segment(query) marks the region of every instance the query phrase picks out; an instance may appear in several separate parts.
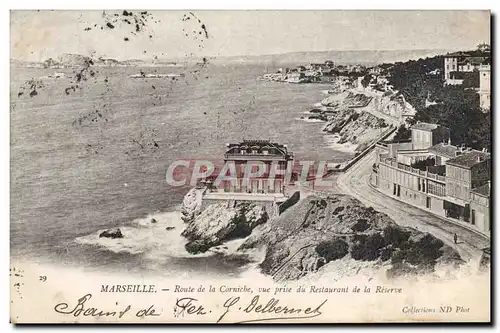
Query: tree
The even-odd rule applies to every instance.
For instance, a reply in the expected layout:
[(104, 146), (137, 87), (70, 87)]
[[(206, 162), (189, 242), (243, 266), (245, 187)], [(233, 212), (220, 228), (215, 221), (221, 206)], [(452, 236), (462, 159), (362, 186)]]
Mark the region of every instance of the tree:
[(423, 160), (421, 160), (417, 161), (411, 165), (414, 168), (424, 171), (426, 171), (427, 167), (436, 165), (435, 164), (435, 159), (431, 157), (428, 158)]
[(365, 75), (361, 81), (361, 83), (365, 89), (368, 86), (372, 79), (372, 75), (370, 74), (366, 74), (368, 75)]
[(477, 49), (482, 52), (490, 52), (491, 50), (491, 48), (489, 44), (485, 43), (480, 43), (482, 44), (478, 44)]
[[(466, 90), (464, 86), (444, 86), (442, 77), (427, 74), (434, 70), (443, 68), (444, 60), (442, 56), (437, 56), (429, 58), (421, 59), (415, 61), (399, 62), (389, 69), (389, 83), (394, 86), (417, 111), (413, 121), (419, 121), (439, 124), (450, 129), (452, 143), (457, 145), (464, 143), (468, 146), (480, 150), (484, 148), (491, 150), (491, 124), (490, 115), (481, 111), (479, 105), (479, 95), (473, 90)], [(438, 104), (426, 107), (425, 101), (429, 93)], [(399, 138), (404, 138), (404, 129), (398, 129)]]
[(394, 141), (398, 141), (407, 140), (411, 138), (411, 130), (404, 125), (401, 125), (396, 132), (394, 137), (393, 139)]

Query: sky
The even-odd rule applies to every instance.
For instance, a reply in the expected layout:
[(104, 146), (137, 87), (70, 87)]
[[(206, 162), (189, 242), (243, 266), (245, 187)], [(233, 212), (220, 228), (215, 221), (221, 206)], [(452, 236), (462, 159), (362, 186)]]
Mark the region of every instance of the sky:
[[(42, 61), (50, 57), (55, 58), (64, 53), (74, 53), (99, 56), (120, 60), (133, 59), (151, 59), (155, 56), (162, 59), (179, 58), (189, 56), (202, 57), (273, 54), (304, 51), (440, 49), (463, 50), (474, 49), (478, 43), (490, 43), (490, 13), (486, 11), (314, 11), (193, 11), (193, 16), (187, 11), (150, 11), (144, 21), (146, 25), (136, 32), (133, 23), (128, 25), (123, 19), (133, 20), (132, 16), (123, 16), (121, 11), (94, 11), (59, 11), (11, 11), (11, 58), (26, 61)], [(105, 23), (113, 21), (113, 29), (109, 28)], [(133, 10), (133, 14), (138, 15), (139, 11)], [(204, 23), (205, 30), (200, 27)]]

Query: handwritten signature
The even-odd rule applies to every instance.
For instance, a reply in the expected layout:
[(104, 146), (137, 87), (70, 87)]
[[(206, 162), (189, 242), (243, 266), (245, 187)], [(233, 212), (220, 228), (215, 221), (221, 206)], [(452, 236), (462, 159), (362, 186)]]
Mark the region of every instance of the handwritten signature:
[[(267, 301), (262, 301), (260, 295), (255, 295), (249, 303), (242, 301), (240, 297), (229, 297), (223, 304), (224, 311), (215, 323), (221, 322), (229, 312), (237, 312), (249, 314), (254, 313), (263, 315), (267, 314), (266, 318), (261, 318), (249, 320), (239, 321), (239, 323), (243, 323), (291, 319), (300, 319), (313, 318), (322, 315), (321, 309), (328, 299), (323, 300), (319, 305), (315, 306), (297, 308), (289, 307), (285, 305), (281, 305), (281, 301), (273, 297)], [(199, 304), (197, 299), (190, 297), (186, 297), (177, 300), (174, 310), (174, 315), (177, 317), (187, 315), (204, 315), (213, 311), (207, 310), (203, 305)]]

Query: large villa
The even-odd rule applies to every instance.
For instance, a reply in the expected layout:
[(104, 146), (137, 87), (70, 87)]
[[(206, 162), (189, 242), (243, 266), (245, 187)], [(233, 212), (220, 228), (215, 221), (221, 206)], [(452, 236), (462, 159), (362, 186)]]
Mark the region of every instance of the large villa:
[(291, 167), (293, 159), (293, 153), (289, 152), (287, 146), (267, 140), (243, 140), (242, 142), (227, 144), (224, 156), (224, 166), (232, 166), (218, 172), (224, 175), (230, 174), (218, 183), (216, 181), (218, 175), (215, 175), (204, 181), (202, 185), (206, 188), (203, 198), (213, 200), (232, 200), (265, 201), (282, 202), (287, 199), (285, 192), (287, 182), (291, 177)]

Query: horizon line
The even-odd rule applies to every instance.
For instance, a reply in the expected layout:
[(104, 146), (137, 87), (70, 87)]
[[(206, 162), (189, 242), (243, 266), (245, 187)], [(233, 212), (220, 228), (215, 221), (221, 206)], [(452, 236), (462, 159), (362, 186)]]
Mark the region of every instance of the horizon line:
[[(201, 57), (214, 58), (248, 57), (253, 57), (276, 56), (301, 53), (316, 53), (339, 52), (391, 52), (428, 51), (442, 51), (461, 50), (461, 48), (418, 48), (414, 49), (351, 49), (339, 50), (299, 51), (295, 51), (276, 53), (254, 54), (221, 55), (207, 55), (180, 57), (173, 57), (157, 58), (156, 60), (167, 60), (192, 59)], [(146, 61), (151, 61), (156, 59), (153, 58), (133, 58), (118, 60), (116, 58), (105, 56), (99, 56), (99, 58), (116, 60), (121, 62), (133, 60)], [(13, 60), (23, 62), (38, 62), (40, 63), (53, 57), (49, 57), (44, 60), (23, 60), (14, 58), (10, 58), (11, 62)], [(91, 57), (80, 53), (64, 52), (54, 57), (57, 57), (66, 54), (77, 55)]]

